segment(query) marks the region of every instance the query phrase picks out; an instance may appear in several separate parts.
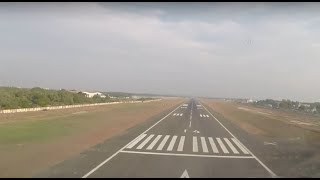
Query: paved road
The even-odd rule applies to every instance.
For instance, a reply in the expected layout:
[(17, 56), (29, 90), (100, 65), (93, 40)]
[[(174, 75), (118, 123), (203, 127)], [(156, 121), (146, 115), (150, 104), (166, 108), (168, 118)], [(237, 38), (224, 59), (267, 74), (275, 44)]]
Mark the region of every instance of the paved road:
[(38, 177), (142, 177), (248, 177), (276, 177), (276, 174), (261, 161), (211, 113), (198, 101), (191, 99), (173, 110), (147, 123), (142, 124), (138, 127), (134, 128), (123, 135), (105, 142), (75, 158), (62, 163), (46, 172), (39, 175)]

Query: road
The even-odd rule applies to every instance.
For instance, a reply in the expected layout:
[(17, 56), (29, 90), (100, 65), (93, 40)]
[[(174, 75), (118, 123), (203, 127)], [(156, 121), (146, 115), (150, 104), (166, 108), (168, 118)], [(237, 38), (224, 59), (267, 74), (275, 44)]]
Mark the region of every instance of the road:
[(62, 163), (39, 175), (38, 177), (81, 177), (85, 178), (108, 177), (149, 177), (153, 178), (164, 177), (191, 177), (189, 178), (198, 177), (202, 178), (209, 177), (277, 177), (275, 173), (268, 167), (257, 157), (231, 132), (204, 106), (197, 100), (191, 99), (172, 110), (149, 122), (132, 129), (120, 136), (105, 142), (75, 158)]

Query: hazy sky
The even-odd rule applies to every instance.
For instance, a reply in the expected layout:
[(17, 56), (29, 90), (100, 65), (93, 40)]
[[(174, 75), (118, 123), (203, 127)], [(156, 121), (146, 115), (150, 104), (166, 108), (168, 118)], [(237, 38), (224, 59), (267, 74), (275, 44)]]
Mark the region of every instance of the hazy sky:
[(60, 88), (72, 88), (84, 90), (118, 91), (173, 94), (200, 96), (253, 98), (270, 98), (279, 99), (286, 98), (303, 101), (320, 101), (320, 3), (0, 3), (0, 86), (8, 86)]

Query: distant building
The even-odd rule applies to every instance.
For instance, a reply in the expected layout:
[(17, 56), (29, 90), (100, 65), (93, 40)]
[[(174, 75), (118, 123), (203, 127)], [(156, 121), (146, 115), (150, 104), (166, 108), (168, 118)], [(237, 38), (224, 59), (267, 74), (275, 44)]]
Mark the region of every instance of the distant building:
[(248, 103), (252, 103), (255, 102), (251, 99), (248, 99), (247, 102)]
[(142, 97), (139, 96), (132, 96), (133, 99), (138, 99)]
[(314, 107), (311, 111), (312, 113), (316, 113), (317, 111), (316, 107)]
[(310, 104), (307, 104), (299, 103), (298, 107), (303, 106), (310, 108)]
[(97, 95), (103, 98), (106, 98), (106, 96), (99, 92), (89, 93), (91, 92), (81, 92), (83, 93), (87, 96), (86, 97), (92, 98), (93, 96)]

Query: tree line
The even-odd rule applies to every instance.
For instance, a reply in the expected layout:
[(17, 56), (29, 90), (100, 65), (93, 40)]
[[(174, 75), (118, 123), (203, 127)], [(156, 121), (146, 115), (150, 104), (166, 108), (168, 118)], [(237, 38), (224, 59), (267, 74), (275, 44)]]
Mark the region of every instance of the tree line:
[(261, 105), (263, 106), (270, 105), (274, 108), (284, 109), (288, 109), (302, 111), (306, 111), (316, 113), (320, 113), (320, 104), (319, 102), (309, 103), (301, 103), (297, 101), (292, 101), (288, 99), (283, 99), (280, 101), (278, 101), (270, 99), (265, 99), (267, 100), (261, 100), (256, 102), (257, 105)]
[(61, 90), (53, 90), (43, 89), (39, 87), (31, 88), (32, 89), (27, 88), (5, 87), (0, 87), (0, 109), (5, 109), (28, 108), (40, 107), (51, 106), (69, 105), (80, 104), (100, 103), (116, 101), (118, 100), (108, 98), (110, 97), (103, 98), (98, 95), (96, 95), (91, 98), (87, 97), (84, 93), (78, 92), (80, 93), (74, 93), (63, 89)]

